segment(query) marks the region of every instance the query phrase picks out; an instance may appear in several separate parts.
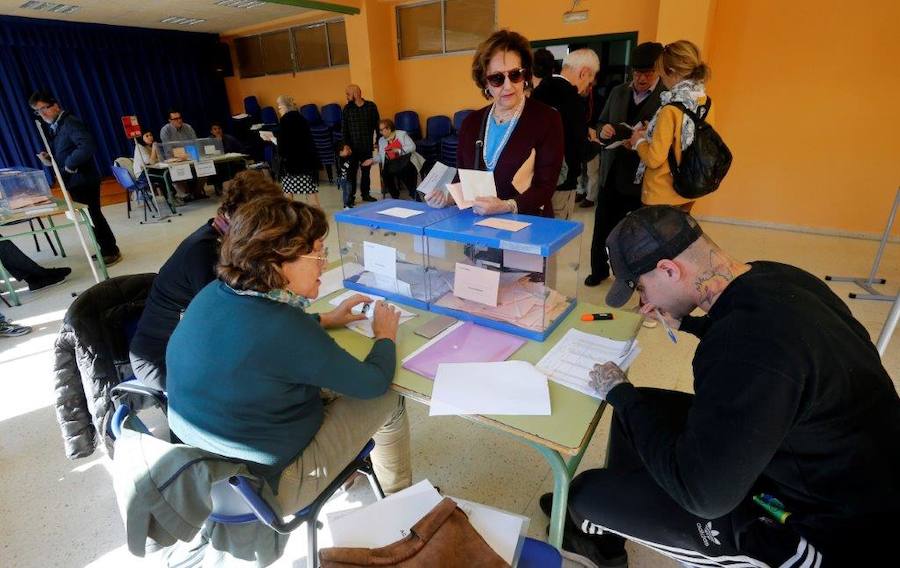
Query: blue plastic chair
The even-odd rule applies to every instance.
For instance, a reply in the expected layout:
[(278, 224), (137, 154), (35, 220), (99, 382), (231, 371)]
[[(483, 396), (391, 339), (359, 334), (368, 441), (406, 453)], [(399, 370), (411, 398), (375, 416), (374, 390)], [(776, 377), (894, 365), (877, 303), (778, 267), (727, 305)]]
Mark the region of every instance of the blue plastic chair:
[(243, 105), (244, 103), (244, 112), (249, 115), (255, 118), (259, 117), (261, 110), (259, 102), (255, 96), (249, 96), (244, 98)]
[(153, 213), (157, 212), (149, 186), (145, 183), (138, 183), (134, 178), (131, 172), (125, 168), (115, 164), (113, 164), (111, 168), (116, 181), (128, 192), (127, 209), (127, 218), (130, 220), (132, 196), (136, 196), (143, 202), (144, 222), (148, 221), (148, 210)]
[(453, 131), (457, 133), (460, 129), (464, 120), (473, 110), (471, 109), (464, 109), (454, 113), (453, 122)]
[(559, 551), (554, 547), (548, 543), (526, 537), (517, 567), (522, 568), (560, 568), (562, 565), (562, 557)]
[(261, 123), (273, 125), (278, 123), (278, 119), (277, 114), (274, 108), (270, 106), (268, 106), (261, 109), (260, 117)]
[[(303, 523), (307, 524), (308, 553), (308, 566), (316, 568), (318, 564), (317, 530), (322, 527), (317, 518), (322, 508), (344, 483), (357, 471), (366, 475), (374, 492), (379, 500), (384, 498), (384, 493), (375, 475), (369, 456), (375, 445), (374, 440), (369, 440), (360, 453), (333, 480), (326, 488), (310, 505), (294, 514), (290, 521), (285, 522), (259, 494), (254, 487), (253, 481), (244, 476), (233, 476), (226, 481), (214, 485), (210, 495), (213, 505), (213, 511), (208, 518), (210, 521), (223, 524), (240, 524), (261, 522), (273, 530), (281, 534), (289, 534)], [(119, 437), (126, 420), (130, 417), (129, 427), (144, 434), (153, 435), (137, 415), (132, 413), (130, 406), (126, 403), (121, 403), (117, 408), (110, 422), (110, 434), (115, 438)]]
[(449, 135), (451, 131), (451, 122), (449, 117), (442, 115), (429, 117), (426, 121), (426, 134), (425, 138), (417, 142), (417, 150), (426, 160), (433, 161), (439, 159), (440, 144), (442, 139)]
[(341, 129), (342, 117), (342, 109), (337, 103), (325, 104), (321, 109), (321, 117), (323, 122), (332, 129), (338, 131)]
[(418, 114), (414, 111), (402, 111), (395, 114), (394, 121), (396, 129), (406, 131), (409, 136), (415, 141), (421, 140), (421, 127)]
[(322, 123), (322, 117), (317, 106), (313, 104), (307, 104), (300, 107), (299, 112), (309, 124), (311, 126), (315, 126)]

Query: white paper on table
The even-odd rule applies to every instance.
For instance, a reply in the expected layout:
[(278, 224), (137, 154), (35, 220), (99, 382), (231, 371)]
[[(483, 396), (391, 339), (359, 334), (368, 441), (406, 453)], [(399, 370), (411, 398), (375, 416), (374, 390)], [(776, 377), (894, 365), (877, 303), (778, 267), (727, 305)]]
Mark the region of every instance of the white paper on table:
[(209, 155), (214, 155), (218, 153), (218, 148), (214, 145), (204, 145), (204, 154)]
[(170, 177), (171, 181), (175, 182), (187, 180), (193, 178), (193, 172), (190, 163), (182, 163), (178, 164), (171, 164), (169, 167)]
[(380, 214), (404, 219), (418, 215), (422, 214), (425, 212), (417, 210), (400, 207), (393, 207), (377, 212)]
[(509, 250), (503, 250), (503, 264), (504, 268), (522, 270), (528, 272), (543, 272), (544, 268), (543, 262), (544, 256)]
[(389, 277), (396, 280), (397, 276), (397, 250), (393, 247), (370, 242), (364, 240), (364, 265), (366, 270), (373, 273)]
[(369, 298), (373, 301), (384, 300), (384, 297), (372, 294), (366, 294), (353, 290), (347, 290), (347, 291), (329, 300), (329, 304), (336, 307), (340, 305), (344, 301), (349, 298), (355, 295), (361, 295), (365, 296)]
[(623, 145), (626, 141), (624, 140), (619, 140), (617, 141), (604, 146), (604, 149), (607, 150), (613, 149)]
[(457, 172), (456, 168), (447, 166), (440, 162), (436, 162), (425, 178), (417, 187), (417, 191), (427, 196), (432, 193), (435, 189), (445, 187), (445, 185), (452, 182), (455, 177)]
[(216, 169), (214, 161), (210, 160), (203, 160), (195, 163), (195, 167), (198, 178), (216, 175)]
[[(372, 327), (372, 320), (368, 318), (364, 320), (359, 320), (349, 323), (346, 327), (369, 338), (373, 339), (375, 336)], [(395, 304), (389, 304), (400, 312), (399, 325), (403, 325), (416, 317), (416, 315), (403, 309)]]
[(457, 498), (451, 497), (467, 515), (471, 524), (493, 550), (510, 565), (514, 565), (517, 550), (520, 541), (526, 532), (530, 522), (529, 518), (499, 509)]
[(612, 361), (625, 371), (640, 352), (636, 339), (629, 341), (614, 340), (571, 328), (547, 353), (536, 365), (537, 369), (545, 374), (553, 381), (593, 397), (600, 398), (591, 386), (589, 374), (595, 365)]
[(528, 362), (522, 361), (504, 361), (484, 363), (443, 363), (438, 366), (430, 403), (430, 416), (447, 415), (551, 415), (551, 407), (547, 377)]
[(531, 223), (493, 217), (489, 217), (475, 223), (475, 225), (483, 226), (512, 232), (516, 232), (530, 226)]
[(493, 172), (488, 171), (464, 169), (458, 169), (464, 202), (474, 201), (479, 197), (495, 197), (497, 196)]
[(499, 295), (500, 272), (460, 263), (456, 263), (454, 279), (454, 295), (460, 298), (466, 299), (493, 307), (497, 306)]
[(317, 298), (321, 298), (343, 288), (343, 267), (337, 267), (323, 273), (320, 277), (319, 291), (317, 297)]

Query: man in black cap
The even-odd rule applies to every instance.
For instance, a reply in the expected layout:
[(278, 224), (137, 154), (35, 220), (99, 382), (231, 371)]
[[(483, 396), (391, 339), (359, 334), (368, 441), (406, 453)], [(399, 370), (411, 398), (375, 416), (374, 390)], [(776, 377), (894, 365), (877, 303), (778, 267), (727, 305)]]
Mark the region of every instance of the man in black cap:
[[(622, 146), (611, 149), (604, 149), (601, 155), (598, 198), (591, 248), (591, 274), (585, 278), (585, 286), (596, 286), (609, 277), (609, 269), (604, 244), (612, 228), (629, 212), (641, 207), (641, 184), (634, 184), (634, 178), (640, 159), (635, 153)], [(655, 69), (656, 60), (662, 52), (662, 44), (647, 41), (636, 47), (631, 60), (633, 78), (631, 82), (613, 88), (599, 117), (598, 130), (601, 141), (607, 145), (632, 137), (628, 126), (651, 120), (660, 106), (660, 94), (664, 89)]]
[[(606, 303), (620, 308), (638, 291), (644, 316), (663, 318), (669, 326), (701, 338), (693, 360), (695, 394), (634, 387), (616, 364), (596, 365), (590, 375), (592, 386), (614, 409), (606, 468), (585, 471), (572, 482), (569, 501), (568, 545), (603, 566), (626, 566), (625, 537), (689, 565), (744, 566), (876, 566), (892, 555), (900, 502), (900, 399), (868, 334), (846, 306), (821, 280), (795, 267), (768, 261), (745, 263), (731, 257), (706, 236), (691, 216), (671, 206), (650, 206), (631, 213), (614, 228), (606, 243), (615, 280)], [(689, 316), (698, 307), (707, 315)]]

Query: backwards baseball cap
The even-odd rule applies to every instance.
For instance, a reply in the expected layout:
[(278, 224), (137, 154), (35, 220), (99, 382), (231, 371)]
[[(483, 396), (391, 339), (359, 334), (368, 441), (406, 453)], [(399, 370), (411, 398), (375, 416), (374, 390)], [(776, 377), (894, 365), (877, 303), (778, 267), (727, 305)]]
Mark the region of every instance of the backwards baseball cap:
[(686, 249), (704, 233), (696, 220), (680, 209), (672, 206), (646, 206), (631, 213), (618, 223), (607, 238), (606, 245), (611, 268), (615, 278), (612, 287), (606, 297), (606, 303), (613, 307), (621, 307), (629, 300), (637, 286), (639, 276), (655, 268), (660, 260), (673, 259)]
[(638, 45), (633, 51), (631, 59), (631, 68), (639, 70), (644, 70), (653, 69), (657, 60), (662, 53), (664, 48), (662, 44), (655, 42), (646, 42)]

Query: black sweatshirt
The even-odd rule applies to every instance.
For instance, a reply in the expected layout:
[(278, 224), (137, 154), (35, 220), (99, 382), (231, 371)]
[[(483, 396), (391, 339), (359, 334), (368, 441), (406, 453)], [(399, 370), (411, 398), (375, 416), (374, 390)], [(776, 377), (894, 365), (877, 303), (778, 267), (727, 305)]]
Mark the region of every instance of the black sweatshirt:
[(900, 399), (866, 330), (851, 314), (847, 306), (819, 279), (790, 265), (759, 261), (746, 273), (736, 278), (722, 293), (706, 317), (685, 317), (680, 328), (701, 338), (693, 360), (695, 396), (683, 431), (668, 431), (656, 417), (654, 409), (630, 383), (616, 386), (608, 396), (654, 480), (680, 505), (693, 514), (710, 519), (727, 514), (753, 491), (764, 490), (781, 499), (792, 514), (790, 523), (809, 540), (827, 550), (833, 541), (882, 531), (900, 515)]

